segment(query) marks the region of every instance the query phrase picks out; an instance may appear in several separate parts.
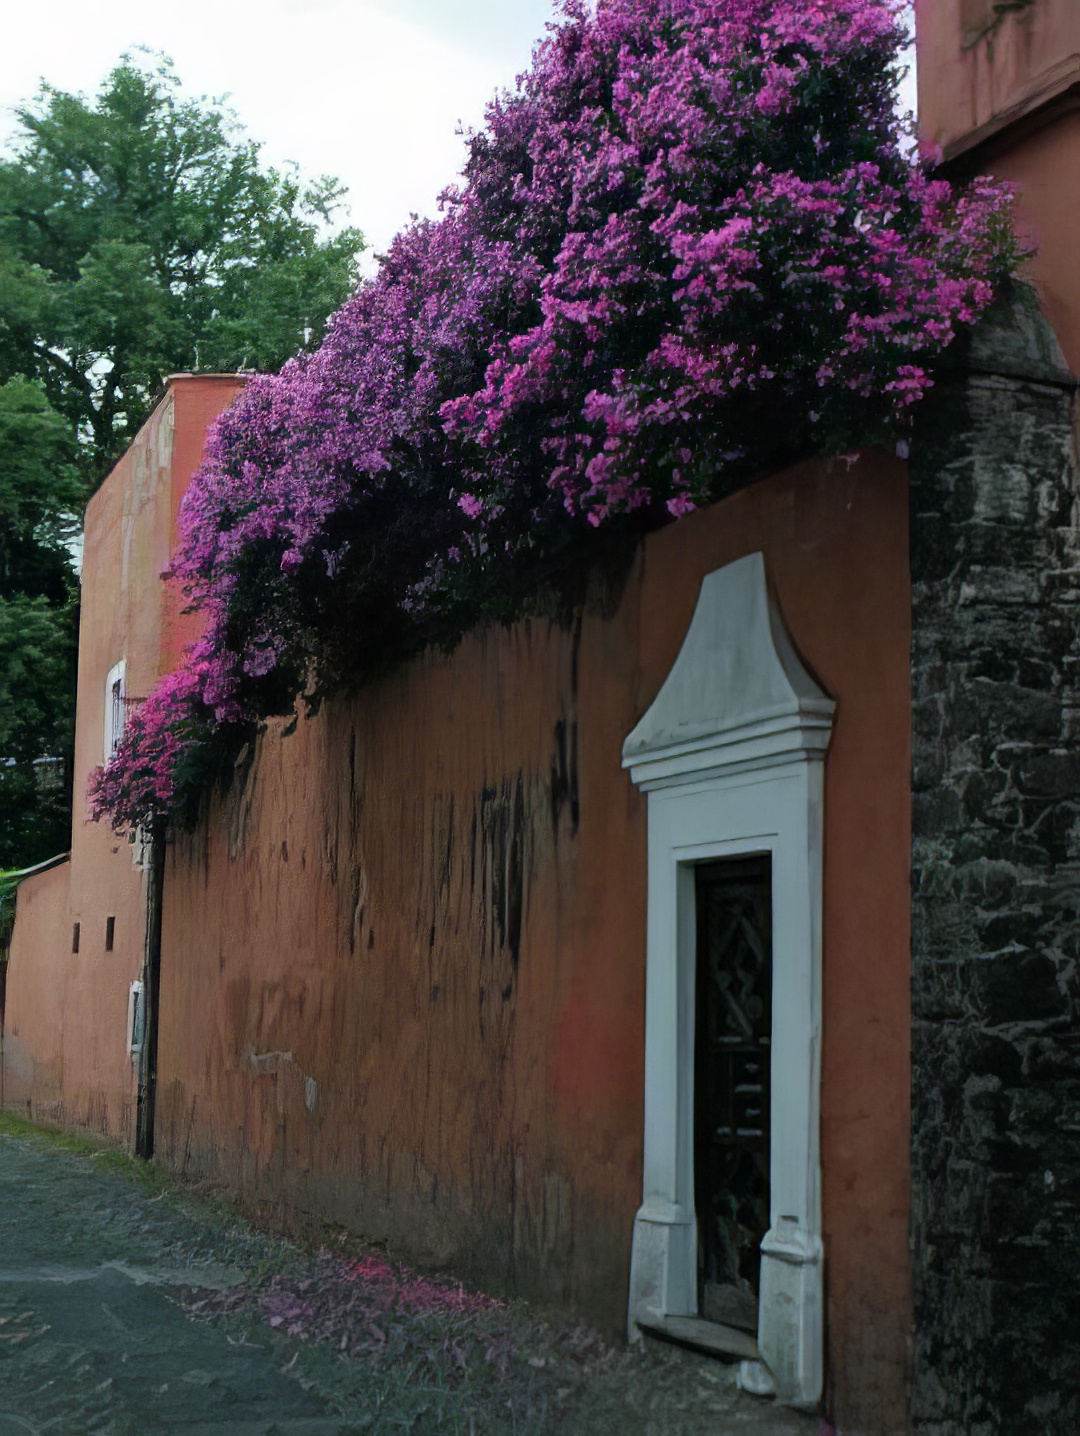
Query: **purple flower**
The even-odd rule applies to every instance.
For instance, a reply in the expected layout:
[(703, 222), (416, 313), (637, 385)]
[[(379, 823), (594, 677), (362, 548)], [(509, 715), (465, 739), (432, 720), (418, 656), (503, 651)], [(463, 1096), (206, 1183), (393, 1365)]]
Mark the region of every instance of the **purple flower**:
[(596, 0), (570, 0), (515, 90), (494, 100), (437, 222), (417, 222), (397, 236), (378, 271), (335, 316), (321, 349), (253, 382), (211, 429), (204, 463), (184, 499), (173, 571), (208, 624), (183, 673), (166, 680), (137, 714), (114, 761), (94, 781), (94, 808), (128, 824), (171, 812), (204, 770), (202, 751), (280, 707), (286, 673), (332, 686), (345, 655), (377, 649), (379, 633), (431, 635), (442, 604), (460, 614), (463, 593), (478, 607), (519, 560), (633, 512), (639, 524), (668, 522), (707, 502), (737, 478), (816, 448), (839, 452), (905, 434), (936, 355), (982, 313), (1017, 262), (1008, 188), (984, 178), (959, 191), (907, 156), (895, 121), (893, 87), (905, 36), (894, 0)]

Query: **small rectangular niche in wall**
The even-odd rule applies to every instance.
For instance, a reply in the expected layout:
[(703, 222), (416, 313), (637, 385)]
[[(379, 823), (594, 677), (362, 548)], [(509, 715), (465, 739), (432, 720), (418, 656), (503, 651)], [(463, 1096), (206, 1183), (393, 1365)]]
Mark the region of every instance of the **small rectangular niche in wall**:
[(72, 930), (72, 945), (71, 950), (73, 954), (77, 954), (80, 949), (80, 930), (81, 926), (79, 922), (74, 922)]
[(106, 918), (105, 933), (105, 949), (108, 953), (114, 950), (115, 926), (115, 916), (110, 915)]

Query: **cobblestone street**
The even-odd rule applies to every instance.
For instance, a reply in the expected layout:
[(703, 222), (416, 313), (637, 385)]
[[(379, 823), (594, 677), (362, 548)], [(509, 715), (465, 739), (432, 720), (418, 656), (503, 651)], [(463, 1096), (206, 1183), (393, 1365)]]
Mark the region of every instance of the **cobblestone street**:
[(91, 1156), (66, 1151), (40, 1138), (0, 1135), (0, 1436), (21, 1432), (108, 1433), (261, 1433), (274, 1429), (290, 1436), (335, 1435), (344, 1428), (323, 1399), (280, 1372), (269, 1347), (232, 1344), (221, 1331), (189, 1321), (177, 1300), (178, 1291), (239, 1282), (242, 1271), (224, 1266), (206, 1239), (212, 1235), (165, 1197), (146, 1192), (134, 1179)]
[[(147, 1436), (178, 1431), (196, 1436), (341, 1436), (354, 1432), (577, 1433), (708, 1436), (816, 1436), (820, 1423), (738, 1394), (731, 1368), (665, 1351), (636, 1354), (610, 1349), (583, 1328), (559, 1328), (521, 1310), (499, 1306), (404, 1315), (393, 1301), (356, 1347), (357, 1293), (369, 1301), (371, 1287), (350, 1287), (341, 1272), (390, 1272), (382, 1260), (320, 1257), (249, 1228), (224, 1206), (179, 1192), (117, 1154), (82, 1150), (0, 1118), (0, 1436), (49, 1432), (59, 1436)], [(436, 1294), (452, 1289), (417, 1278), (404, 1290)]]

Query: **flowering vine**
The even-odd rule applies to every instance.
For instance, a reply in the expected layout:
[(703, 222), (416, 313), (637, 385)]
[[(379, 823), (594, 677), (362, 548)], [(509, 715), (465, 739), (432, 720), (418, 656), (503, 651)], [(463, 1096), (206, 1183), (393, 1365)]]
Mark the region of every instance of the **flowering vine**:
[(252, 383), (211, 430), (205, 462), (185, 498), (173, 571), (207, 619), (204, 636), (181, 673), (162, 681), (91, 788), (94, 810), (120, 827), (176, 818), (211, 767), (204, 750), (235, 745), (266, 717), (368, 677), (428, 642), (450, 642), (483, 615), (509, 616), (541, 591), (559, 587), (604, 545), (680, 516), (786, 460), (896, 438), (931, 381), (930, 362), (984, 310), (1017, 261), (1006, 188), (984, 178), (959, 191), (908, 156), (895, 112), (899, 57), (906, 39), (895, 0), (599, 0), (594, 10), (570, 0), (514, 91), (494, 100), (437, 222), (416, 222), (396, 238), (377, 273), (338, 313), (320, 350)]

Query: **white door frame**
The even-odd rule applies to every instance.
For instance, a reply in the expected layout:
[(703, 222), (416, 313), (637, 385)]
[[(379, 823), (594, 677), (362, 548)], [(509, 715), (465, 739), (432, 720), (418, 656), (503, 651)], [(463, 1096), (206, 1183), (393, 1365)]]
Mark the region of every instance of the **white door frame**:
[(694, 1207), (693, 1134), (696, 937), (694, 866), (700, 862), (749, 854), (770, 854), (772, 871), (773, 999), (771, 1061), (770, 1227), (761, 1247), (758, 1348), (778, 1397), (799, 1405), (815, 1405), (821, 1395), (824, 1327), (819, 1129), (823, 768), (835, 706), (801, 664), (767, 589), (763, 556), (757, 552), (707, 576), (682, 649), (659, 695), (624, 744), (623, 761), (636, 785), (648, 794), (648, 902), (643, 1203), (635, 1218), (628, 1323), (633, 1338), (642, 1324), (697, 1315), (697, 1225)]

